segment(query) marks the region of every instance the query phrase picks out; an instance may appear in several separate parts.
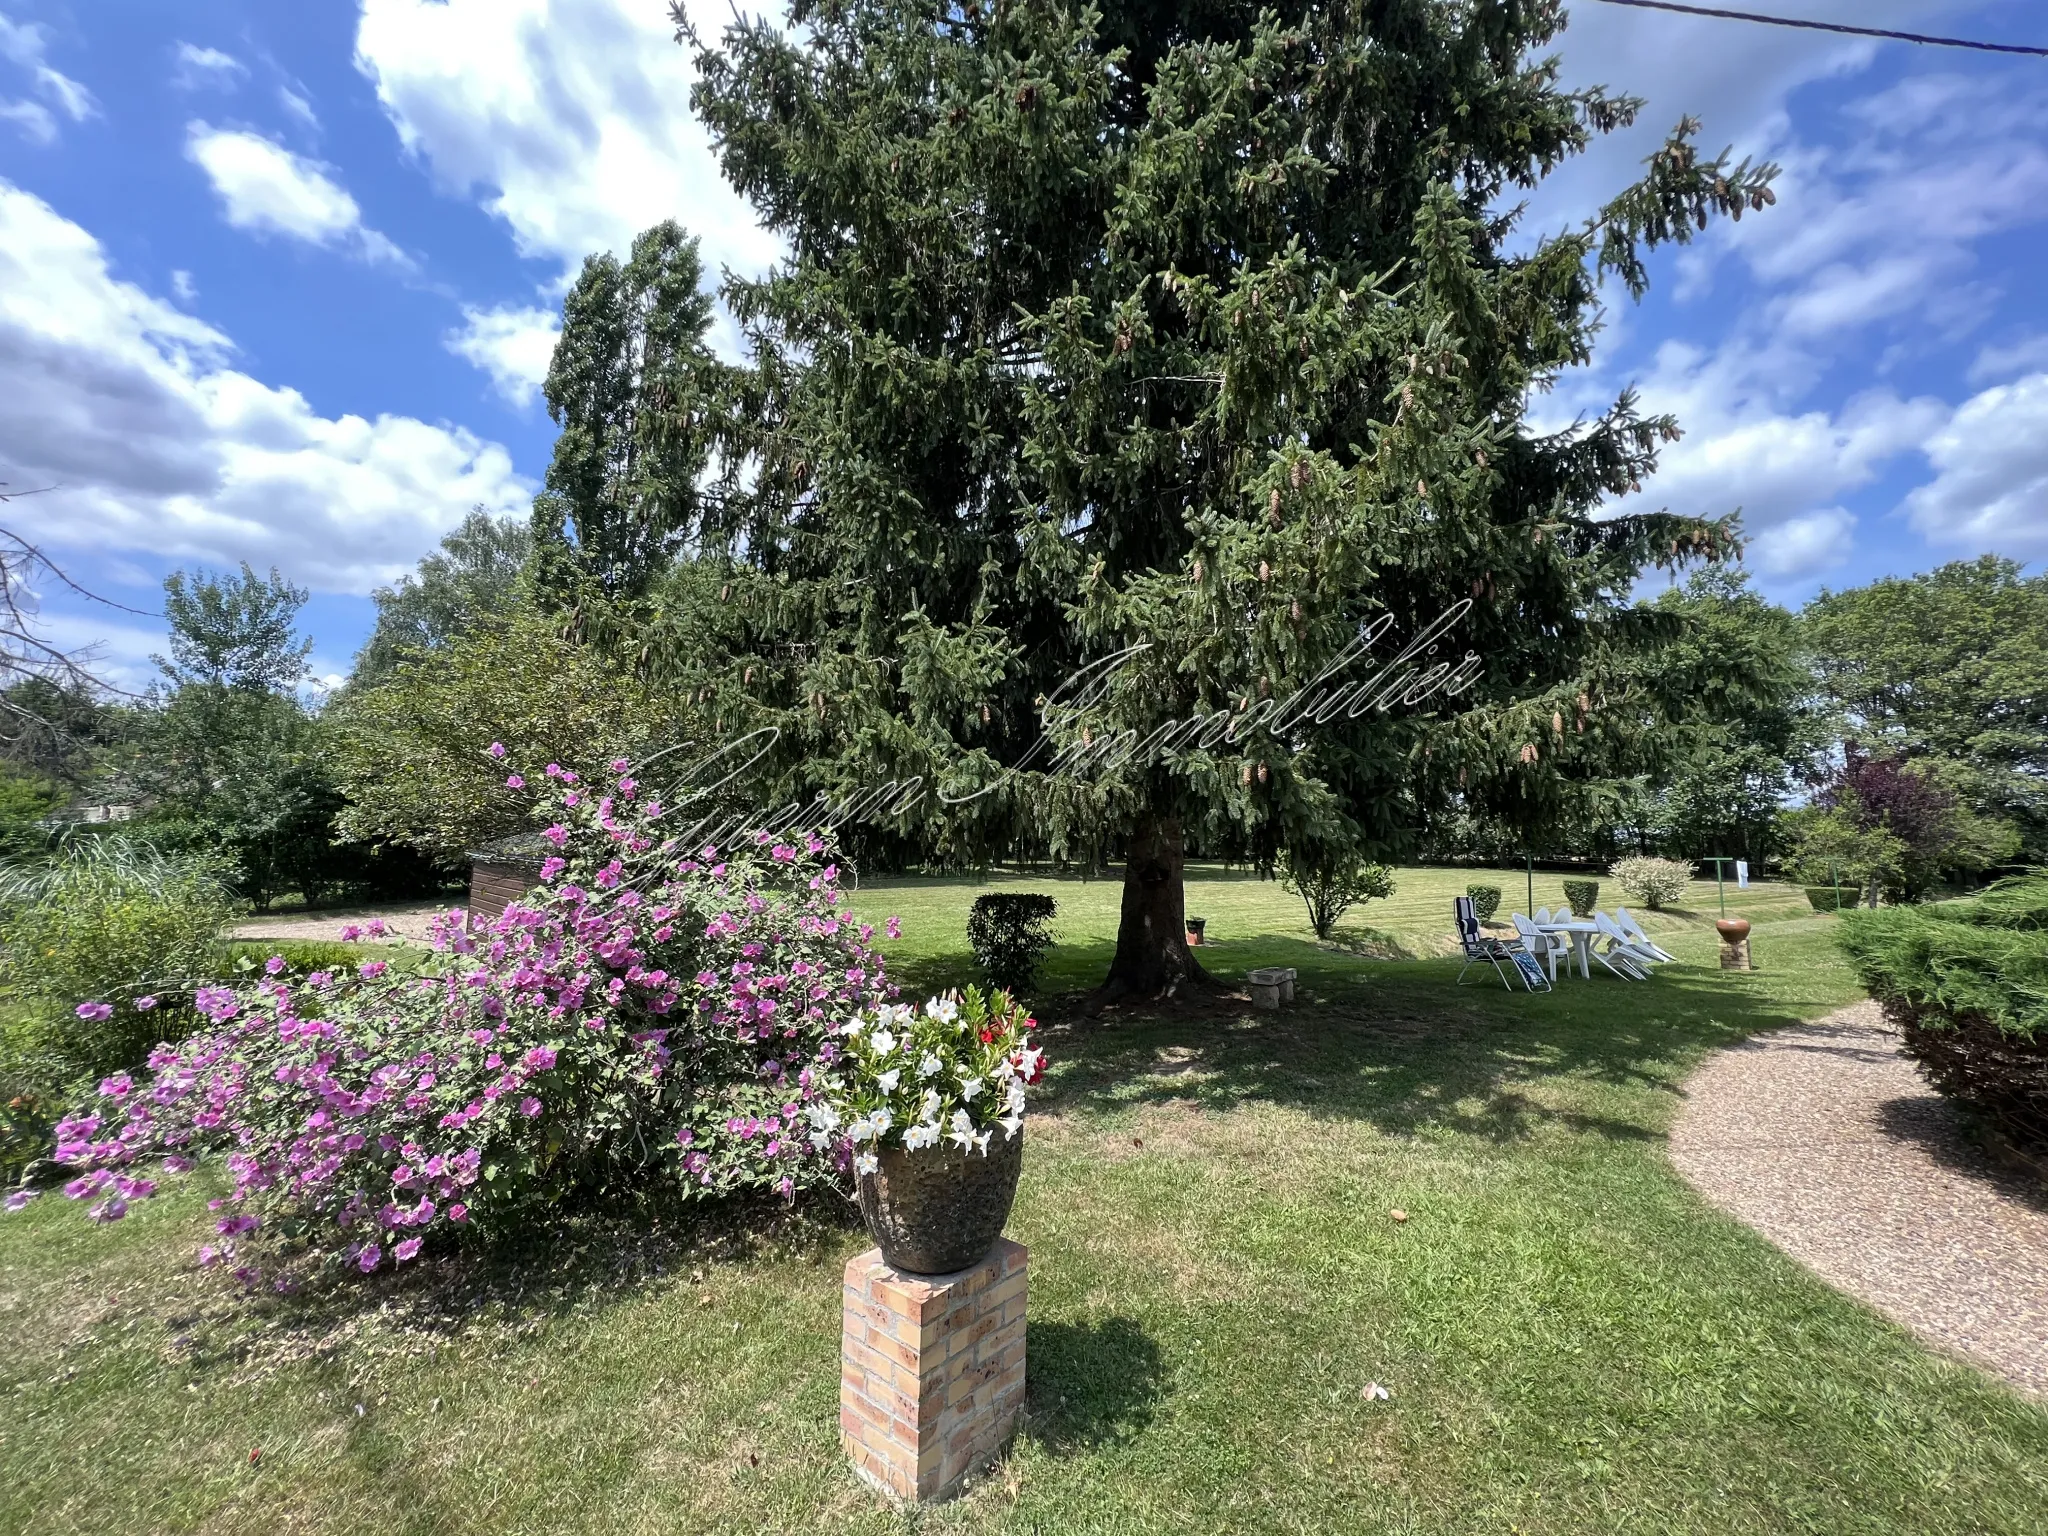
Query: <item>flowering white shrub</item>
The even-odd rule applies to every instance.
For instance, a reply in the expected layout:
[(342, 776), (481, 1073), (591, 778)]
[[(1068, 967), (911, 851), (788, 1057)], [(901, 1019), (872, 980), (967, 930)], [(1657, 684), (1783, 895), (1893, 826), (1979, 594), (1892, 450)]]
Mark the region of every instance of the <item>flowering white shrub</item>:
[(921, 1008), (891, 1003), (856, 1016), (839, 1028), (840, 1059), (808, 1112), (813, 1146), (823, 1148), (840, 1136), (853, 1147), (856, 1173), (872, 1172), (877, 1165), (876, 1148), (893, 1144), (913, 1152), (938, 1145), (986, 1154), (993, 1137), (1014, 1138), (1022, 1128), (1026, 1087), (1044, 1075), (1044, 1055), (1028, 1038), (1035, 1023), (1007, 992), (970, 989), (929, 999)]
[[(486, 926), (455, 910), (436, 923), (433, 941), (443, 959), (426, 974), (392, 972), (383, 960), (297, 978), (276, 958), (253, 985), (199, 987), (194, 1002), (208, 1027), (151, 1055), (146, 1079), (118, 1073), (101, 1084), (97, 1102), (58, 1126), (56, 1156), (77, 1172), (65, 1191), (105, 1222), (156, 1191), (155, 1166), (178, 1173), (207, 1147), (223, 1147), (232, 1181), (201, 1262), (226, 1261), (254, 1280), (253, 1244), (269, 1240), (368, 1273), (467, 1227), (514, 1225), (567, 1201), (674, 1180), (685, 1194), (796, 1190), (841, 1176), (845, 1144), (804, 1135), (804, 1113), (845, 1044), (831, 1038), (836, 1021), (874, 1011), (892, 995), (866, 927), (847, 916), (828, 845), (820, 837), (760, 838), (739, 849), (677, 846), (621, 761), (598, 787), (550, 764), (539, 787), (553, 814), (541, 887)], [(92, 1018), (112, 1004), (91, 999), (78, 1012)]]
[(1658, 910), (1683, 896), (1691, 876), (1691, 866), (1672, 860), (1653, 857), (1631, 857), (1616, 861), (1610, 872), (1629, 899), (1651, 910)]

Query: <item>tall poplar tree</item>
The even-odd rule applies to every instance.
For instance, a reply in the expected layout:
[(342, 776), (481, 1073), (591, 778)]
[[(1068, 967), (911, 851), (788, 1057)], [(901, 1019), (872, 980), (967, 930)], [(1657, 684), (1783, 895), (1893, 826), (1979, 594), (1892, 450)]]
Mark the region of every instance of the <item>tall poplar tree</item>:
[[(1558, 0), (1355, 0), (1274, 8), (1215, 0), (1071, 6), (1052, 0), (797, 0), (788, 30), (742, 19), (712, 42), (676, 19), (700, 69), (695, 97), (724, 169), (789, 253), (766, 277), (725, 287), (751, 352), (718, 421), (720, 462), (694, 531), (720, 602), (677, 605), (647, 649), (732, 732), (773, 723), (783, 737), (763, 764), (779, 797), (918, 782), (884, 808), (932, 856), (973, 861), (1020, 846), (1121, 849), (1127, 870), (1117, 953), (1102, 996), (1152, 995), (1202, 973), (1183, 942), (1185, 846), (1267, 860), (1282, 846), (1396, 855), (1451, 805), (1536, 823), (1606, 772), (1674, 702), (1641, 658), (1672, 626), (1627, 597), (1644, 568), (1731, 553), (1733, 522), (1612, 514), (1608, 500), (1639, 489), (1677, 424), (1639, 413), (1632, 395), (1558, 433), (1528, 424), (1529, 398), (1591, 355), (1603, 278), (1642, 293), (1645, 249), (1770, 201), (1769, 169), (1700, 156), (1683, 122), (1632, 184), (1581, 228), (1538, 238), (1520, 229), (1519, 194), (1634, 115), (1639, 103), (1598, 89), (1565, 91), (1543, 49), (1564, 25)], [(1403, 670), (1360, 687), (1408, 636), (1436, 639)]]

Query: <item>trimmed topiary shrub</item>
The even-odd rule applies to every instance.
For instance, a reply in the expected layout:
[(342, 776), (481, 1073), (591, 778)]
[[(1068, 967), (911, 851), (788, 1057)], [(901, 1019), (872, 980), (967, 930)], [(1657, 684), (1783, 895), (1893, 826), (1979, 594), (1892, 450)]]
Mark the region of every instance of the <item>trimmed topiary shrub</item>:
[(1650, 910), (1660, 910), (1683, 895), (1691, 877), (1690, 865), (1667, 859), (1650, 857), (1631, 857), (1615, 862), (1610, 871), (1630, 900)]
[(1482, 923), (1490, 920), (1500, 905), (1503, 893), (1501, 887), (1485, 884), (1474, 884), (1467, 887), (1467, 895), (1472, 901), (1476, 918)]
[(1811, 906), (1815, 911), (1832, 912), (1854, 907), (1858, 900), (1858, 890), (1850, 885), (1839, 888), (1833, 886), (1807, 886), (1804, 891)]
[(1567, 879), (1562, 882), (1564, 894), (1575, 918), (1587, 918), (1591, 916), (1596, 906), (1599, 890), (1599, 881), (1590, 879)]
[(1030, 988), (1043, 953), (1054, 944), (1049, 925), (1056, 914), (1055, 898), (1039, 893), (991, 893), (979, 897), (972, 903), (967, 924), (967, 937), (979, 967), (994, 986), (1015, 992)]
[(1967, 1104), (2017, 1143), (2048, 1148), (2048, 931), (2039, 925), (2048, 909), (2048, 873), (2001, 882), (1978, 899), (1920, 908), (1844, 911), (1840, 940), (1860, 978), (1902, 1036), (1902, 1044), (1937, 1090)]

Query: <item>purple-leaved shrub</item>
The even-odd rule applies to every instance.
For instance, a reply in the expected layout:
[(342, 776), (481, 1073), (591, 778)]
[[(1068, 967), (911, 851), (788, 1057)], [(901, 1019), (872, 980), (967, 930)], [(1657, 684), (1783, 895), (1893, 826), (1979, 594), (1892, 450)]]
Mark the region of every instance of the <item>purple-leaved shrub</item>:
[(786, 1197), (843, 1171), (844, 1143), (815, 1146), (803, 1121), (820, 1076), (836, 1058), (832, 1026), (893, 996), (867, 927), (850, 918), (824, 838), (759, 836), (743, 848), (681, 848), (661, 833), (662, 814), (618, 761), (600, 788), (551, 763), (537, 785), (553, 815), (541, 886), (487, 926), (458, 909), (437, 920), (432, 939), (443, 960), (425, 973), (391, 972), (382, 961), (297, 978), (276, 960), (253, 985), (199, 988), (200, 1032), (151, 1054), (146, 1078), (108, 1077), (94, 1105), (59, 1125), (57, 1158), (77, 1171), (65, 1191), (108, 1221), (155, 1192), (154, 1166), (179, 1173), (208, 1147), (224, 1147), (233, 1190), (221, 1199), (201, 1263), (230, 1262), (248, 1282), (288, 1252), (367, 1272), (414, 1258), (424, 1245), (462, 1228), (507, 1228), (568, 1201), (671, 1181), (687, 1196), (773, 1190)]

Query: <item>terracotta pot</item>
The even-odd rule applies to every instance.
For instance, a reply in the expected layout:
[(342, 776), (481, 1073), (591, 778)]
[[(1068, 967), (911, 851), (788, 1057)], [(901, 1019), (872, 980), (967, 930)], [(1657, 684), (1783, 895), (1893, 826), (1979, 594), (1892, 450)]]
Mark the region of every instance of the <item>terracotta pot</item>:
[(1206, 919), (1199, 917), (1188, 917), (1186, 921), (1187, 940), (1189, 945), (1198, 947), (1204, 944), (1204, 936)]
[(1023, 1133), (1008, 1139), (999, 1127), (992, 1136), (986, 1154), (964, 1151), (949, 1143), (913, 1152), (896, 1145), (880, 1149), (876, 1172), (858, 1176), (857, 1190), (862, 1216), (886, 1263), (899, 1271), (927, 1275), (951, 1273), (974, 1265), (990, 1251), (1000, 1237), (1014, 1201), (1022, 1161)]
[(1716, 927), (1723, 940), (1730, 943), (1736, 943), (1748, 938), (1751, 927), (1749, 920), (1737, 918), (1725, 918), (1716, 920)]

